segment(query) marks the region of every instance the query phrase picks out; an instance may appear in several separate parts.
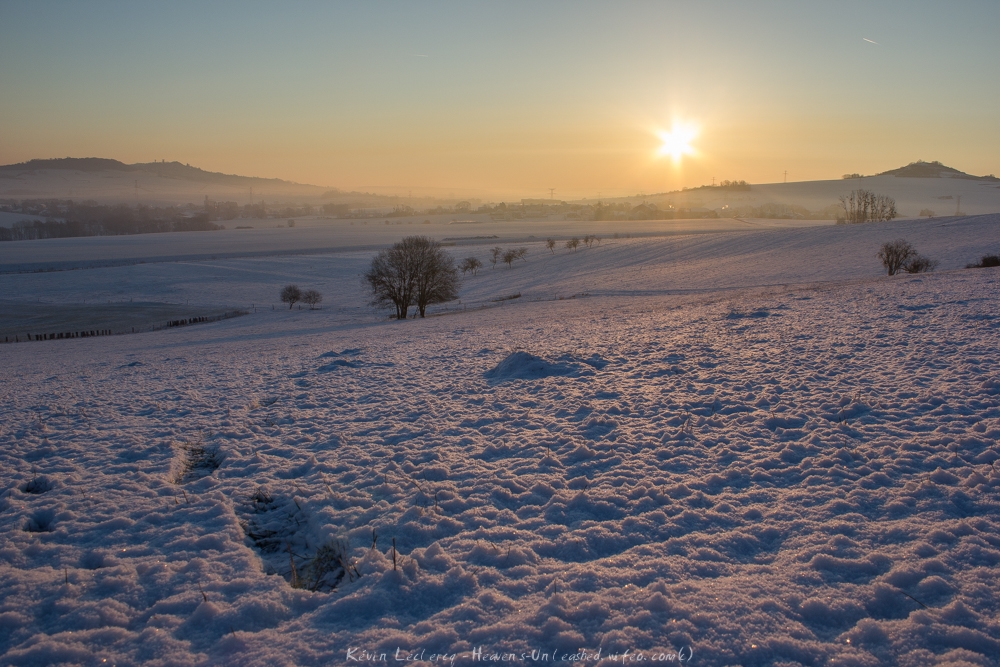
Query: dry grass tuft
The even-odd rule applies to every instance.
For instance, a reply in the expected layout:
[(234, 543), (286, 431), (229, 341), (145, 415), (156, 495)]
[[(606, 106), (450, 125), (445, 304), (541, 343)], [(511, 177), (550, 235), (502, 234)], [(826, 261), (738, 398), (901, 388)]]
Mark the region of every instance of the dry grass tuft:
[(206, 447), (202, 441), (194, 442), (184, 442), (180, 447), (182, 455), (180, 466), (174, 477), (174, 484), (185, 484), (210, 475), (221, 466), (223, 458), (217, 448)]

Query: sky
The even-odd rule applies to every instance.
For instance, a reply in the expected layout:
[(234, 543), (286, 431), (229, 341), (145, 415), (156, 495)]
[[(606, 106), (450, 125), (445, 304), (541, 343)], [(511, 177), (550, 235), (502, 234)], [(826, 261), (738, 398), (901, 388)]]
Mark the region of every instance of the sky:
[[(949, 2), (554, 2), (24, 2), (0, 1), (0, 165), (51, 157), (107, 157), (130, 163), (172, 159), (212, 171), (278, 178), (330, 187), (422, 193), (571, 198), (660, 192), (727, 179), (766, 183), (840, 178), (845, 173), (875, 174), (919, 159), (936, 160), (973, 174), (1000, 173), (1000, 4), (994, 0)], [(679, 159), (661, 152), (662, 134), (680, 126), (695, 135)]]

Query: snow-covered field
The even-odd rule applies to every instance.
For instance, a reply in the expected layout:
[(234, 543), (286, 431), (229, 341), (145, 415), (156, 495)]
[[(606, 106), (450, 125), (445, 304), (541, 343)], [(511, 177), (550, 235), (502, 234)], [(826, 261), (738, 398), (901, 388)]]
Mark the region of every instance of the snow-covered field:
[[(1000, 449), (1000, 272), (960, 267), (1000, 248), (1000, 215), (879, 225), (748, 230), (614, 239), (577, 251), (544, 249), (545, 227), (499, 239), (459, 241), (454, 254), (484, 259), (492, 245), (529, 247), (527, 261), (466, 276), (460, 299), (424, 320), (393, 322), (367, 308), (359, 277), (373, 253), (364, 243), (327, 254), (228, 257), (0, 276), (4, 297), (21, 306), (161, 300), (198, 307), (257, 307), (246, 317), (137, 335), (0, 345), (0, 592), (0, 661), (4, 664), (236, 664), (245, 665), (442, 664), (581, 662), (588, 665), (682, 660), (701, 665), (1000, 665)], [(902, 236), (942, 264), (937, 273), (886, 278), (874, 256), (881, 242)], [(286, 281), (325, 293), (322, 311), (270, 309)]]

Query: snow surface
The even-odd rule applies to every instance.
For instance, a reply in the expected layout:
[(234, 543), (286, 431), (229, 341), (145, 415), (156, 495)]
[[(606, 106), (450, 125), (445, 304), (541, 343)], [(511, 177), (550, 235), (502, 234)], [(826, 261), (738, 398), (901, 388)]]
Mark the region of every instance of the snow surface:
[[(245, 317), (142, 334), (0, 345), (0, 526), (0, 663), (17, 665), (170, 664), (311, 665), (373, 663), (479, 664), (496, 654), (522, 666), (562, 660), (608, 665), (674, 655), (702, 665), (1000, 665), (1000, 470), (999, 271), (958, 268), (1000, 247), (1000, 219), (993, 217), (612, 240), (574, 252), (530, 242), (527, 261), (466, 276), (460, 299), (426, 319), (395, 323), (365, 307), (359, 276), (373, 250), (144, 264), (75, 271), (0, 275), (4, 294), (51, 307), (112, 299), (259, 308)], [(943, 265), (936, 274), (884, 277), (874, 256), (881, 242), (903, 235)], [(292, 279), (325, 293), (322, 311), (269, 309), (279, 287)], [(501, 238), (455, 247), (459, 258), (512, 242)]]

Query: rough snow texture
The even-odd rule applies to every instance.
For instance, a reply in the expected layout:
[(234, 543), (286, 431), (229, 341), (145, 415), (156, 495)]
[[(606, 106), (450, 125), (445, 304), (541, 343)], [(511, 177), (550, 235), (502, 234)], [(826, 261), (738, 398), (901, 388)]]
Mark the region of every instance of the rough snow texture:
[[(628, 265), (590, 264), (619, 286), (647, 271), (649, 292), (542, 301), (544, 274), (524, 265), (484, 272), (502, 295), (523, 269), (539, 298), (408, 322), (387, 322), (368, 311), (266, 311), (234, 320), (139, 335), (1, 346), (0, 462), (5, 486), (0, 499), (0, 652), (3, 664), (353, 664), (347, 654), (395, 664), (395, 651), (456, 654), (454, 665), (477, 665), (472, 652), (514, 654), (517, 664), (535, 664), (530, 651), (591, 654), (643, 656), (688, 650), (692, 665), (997, 665), (1000, 654), (1000, 470), (1000, 325), (997, 269), (957, 270), (918, 276), (881, 277), (868, 228), (853, 247), (840, 233), (814, 232), (868, 267), (867, 278), (828, 272), (811, 285), (754, 286), (752, 276), (780, 272), (781, 248), (715, 257), (719, 282), (739, 289), (683, 294), (671, 266), (684, 257), (664, 251)], [(980, 225), (963, 235), (944, 227), (935, 243), (973, 244), (994, 252), (1000, 231)], [(574, 254), (564, 251), (547, 265), (552, 284), (572, 275)], [(470, 278), (462, 300), (478, 289), (485, 304), (490, 294)], [(576, 262), (595, 261), (597, 247), (576, 252)], [(800, 260), (789, 248), (784, 265), (793, 274)], [(346, 545), (349, 569), (336, 559), (338, 545)], [(82, 290), (78, 271), (65, 278)]]

